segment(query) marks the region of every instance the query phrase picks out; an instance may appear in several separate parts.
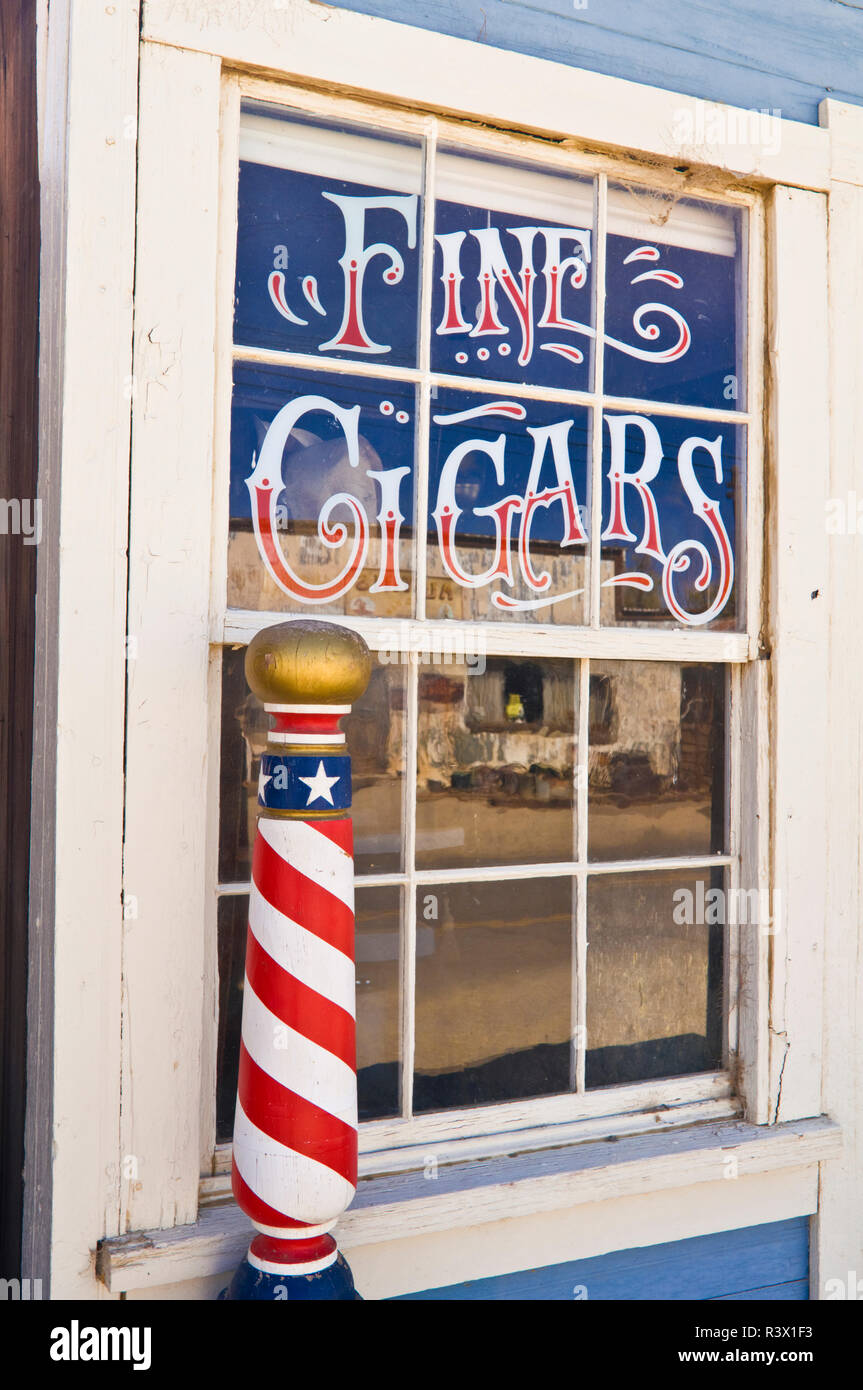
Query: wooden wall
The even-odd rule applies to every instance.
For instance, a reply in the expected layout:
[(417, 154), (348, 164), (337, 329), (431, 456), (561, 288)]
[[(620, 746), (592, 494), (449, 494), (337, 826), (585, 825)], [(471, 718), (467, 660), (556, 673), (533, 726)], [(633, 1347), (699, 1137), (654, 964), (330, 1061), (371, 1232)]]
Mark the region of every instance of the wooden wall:
[(795, 0), (766, 6), (759, 0), (673, 0), (663, 5), (649, 5), (640, 0), (336, 0), (339, 7), (560, 62), (701, 98), (758, 110), (767, 109), (785, 118), (817, 124), (817, 104), (825, 95), (852, 102), (863, 102), (863, 0)]
[[(36, 0), (2, 0), (0, 7), (0, 1216), (0, 1278), (18, 1276), (20, 1260), (25, 1079), (28, 875), (33, 693), (37, 518), (36, 510), (38, 351), (39, 209), (36, 104)], [(30, 536), (12, 533), (18, 503)]]
[(390, 1301), (604, 1301), (608, 1300), (805, 1301), (809, 1295), (808, 1254), (808, 1217), (799, 1218), (599, 1256), (402, 1296)]

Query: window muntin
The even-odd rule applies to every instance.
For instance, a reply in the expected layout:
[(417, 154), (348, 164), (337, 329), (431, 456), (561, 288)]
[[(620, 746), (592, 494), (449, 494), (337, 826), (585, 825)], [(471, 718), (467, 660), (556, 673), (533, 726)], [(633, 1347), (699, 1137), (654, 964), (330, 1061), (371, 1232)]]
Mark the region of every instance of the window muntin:
[[(724, 284), (732, 283), (736, 300), (731, 348), (725, 339), (721, 366), (724, 368), (730, 361), (736, 372), (724, 372), (723, 390), (730, 384), (724, 378), (734, 375), (733, 392), (718, 405), (702, 370), (694, 375), (694, 383), (674, 382), (670, 373), (665, 396), (648, 404), (637, 399), (638, 389), (650, 395), (650, 386), (639, 385), (639, 378), (624, 378), (616, 387), (620, 392), (619, 400), (609, 396), (602, 369), (609, 360), (609, 347), (600, 363), (590, 341), (581, 364), (573, 362), (573, 368), (580, 365), (587, 374), (581, 387), (572, 376), (564, 387), (540, 379), (535, 370), (535, 362), (552, 362), (558, 372), (563, 357), (535, 350), (529, 362), (522, 364), (521, 377), (509, 383), (499, 377), (500, 360), (508, 371), (523, 352), (524, 343), (516, 350), (516, 330), (521, 331), (515, 319), (508, 325), (513, 352), (509, 354), (497, 354), (493, 368), (491, 351), (488, 358), (460, 363), (450, 374), (434, 376), (435, 329), (443, 304), (443, 289), (437, 287), (437, 299), (434, 271), (443, 263), (440, 247), (422, 263), (424, 241), (426, 249), (433, 246), (434, 209), (425, 212), (418, 194), (418, 244), (423, 269), (419, 272), (418, 305), (420, 326), (417, 366), (392, 365), (389, 358), (356, 353), (343, 359), (331, 354), (316, 353), (322, 369), (329, 372), (331, 382), (352, 372), (375, 386), (386, 384), (382, 374), (389, 373), (385, 381), (411, 383), (416, 387), (415, 507), (419, 515), (431, 514), (427, 546), (421, 526), (414, 536), (412, 514), (403, 517), (402, 539), (417, 546), (415, 561), (411, 560), (409, 571), (420, 579), (411, 595), (412, 614), (422, 624), (423, 620), (436, 620), (428, 635), (453, 628), (453, 619), (472, 624), (468, 630), (482, 641), (483, 634), (493, 634), (495, 648), (527, 662), (534, 647), (526, 632), (536, 630), (532, 625), (543, 624), (542, 643), (548, 649), (544, 633), (559, 615), (554, 612), (555, 604), (549, 605), (550, 611), (519, 616), (515, 620), (491, 607), (489, 594), (485, 594), (485, 613), (477, 603), (481, 588), (452, 584), (450, 575), (434, 573), (435, 542), (440, 538), (434, 521), (435, 488), (430, 484), (432, 430), (435, 428), (434, 414), (444, 412), (438, 403), (441, 398), (467, 399), (493, 406), (501, 401), (524, 406), (524, 432), (532, 422), (527, 410), (559, 402), (559, 420), (571, 419), (570, 434), (573, 439), (580, 437), (584, 466), (582, 471), (577, 449), (568, 452), (577, 517), (587, 533), (586, 543), (578, 550), (574, 545), (567, 554), (560, 540), (567, 538), (560, 522), (556, 536), (543, 537), (537, 521), (551, 519), (557, 513), (565, 519), (565, 503), (571, 499), (569, 489), (561, 488), (561, 497), (552, 500), (545, 508), (533, 507), (533, 524), (537, 525), (537, 540), (529, 545), (529, 561), (534, 562), (534, 578), (542, 565), (546, 568), (562, 558), (570, 573), (580, 564), (584, 578), (584, 594), (568, 598), (559, 605), (560, 629), (565, 643), (567, 630), (575, 633), (582, 624), (596, 630), (623, 625), (631, 630), (660, 628), (671, 637), (676, 633), (693, 633), (693, 629), (702, 625), (697, 621), (716, 593), (716, 556), (700, 610), (694, 605), (679, 622), (661, 610), (655, 611), (658, 583), (651, 590), (651, 602), (646, 602), (644, 587), (604, 583), (609, 578), (616, 578), (624, 568), (623, 559), (632, 560), (632, 554), (615, 556), (609, 544), (591, 546), (591, 536), (600, 537), (609, 524), (608, 502), (603, 503), (602, 489), (610, 494), (608, 475), (611, 429), (607, 423), (609, 416), (638, 414), (679, 443), (693, 437), (711, 443), (722, 429), (722, 449), (729, 448), (732, 467), (726, 473), (723, 458), (722, 495), (710, 498), (715, 502), (731, 546), (737, 548), (735, 574), (740, 573), (746, 518), (743, 501), (747, 415), (741, 408), (746, 384), (740, 363), (746, 332), (745, 290), (745, 214), (738, 208), (705, 202), (671, 207), (671, 216), (665, 199), (663, 238), (650, 237), (650, 232), (658, 230), (653, 217), (653, 226), (643, 214), (644, 199), (634, 198), (641, 210), (633, 212), (633, 199), (638, 190), (624, 189), (625, 214), (614, 186), (606, 191), (606, 182), (601, 175), (593, 181), (591, 219), (586, 216), (554, 219), (557, 209), (544, 204), (541, 209), (530, 208), (530, 169), (527, 165), (505, 166), (500, 161), (473, 160), (475, 166), (482, 166), (486, 225), (493, 225), (491, 213), (497, 202), (502, 213), (510, 215), (511, 225), (523, 228), (544, 221), (549, 226), (567, 221), (573, 227), (578, 219), (593, 236), (586, 285), (579, 286), (590, 299), (590, 310), (582, 316), (593, 334), (593, 341), (602, 340), (609, 297), (599, 291), (599, 282), (594, 275), (595, 266), (599, 280), (604, 282), (603, 267), (606, 265), (613, 235), (631, 235), (637, 249), (649, 243), (661, 255), (656, 264), (646, 257), (647, 269), (663, 269), (670, 261), (663, 258), (683, 250), (723, 259)], [(417, 744), (422, 669), (418, 670), (410, 658), (405, 659), (404, 645), (417, 645), (417, 632), (409, 624), (394, 632), (392, 627), (377, 626), (369, 608), (351, 608), (356, 594), (345, 599), (343, 608), (347, 621), (357, 621), (369, 640), (383, 654), (388, 652), (387, 662), (402, 660), (405, 688), (404, 706), (399, 716), (399, 736), (404, 738), (403, 798), (393, 797), (404, 811), (402, 840), (412, 850), (401, 869), (373, 867), (363, 875), (358, 857), (358, 904), (362, 895), (385, 890), (397, 894), (403, 891), (402, 940), (400, 945), (400, 999), (393, 1005), (394, 996), (390, 990), (390, 1016), (396, 1007), (401, 1015), (399, 1032), (409, 1050), (416, 1057), (417, 1029), (424, 1004), (415, 986), (421, 975), (422, 950), (434, 939), (434, 932), (424, 935), (418, 893), (426, 879), (434, 886), (449, 889), (446, 879), (452, 877), (445, 868), (425, 869), (420, 865), (417, 813), (421, 811), (421, 793), (416, 779), (418, 756), (411, 748)], [(574, 662), (573, 689), (580, 692), (580, 700), (572, 700), (574, 710), (578, 704), (581, 709), (576, 718), (577, 734), (574, 743), (576, 761), (572, 764), (575, 784), (574, 802), (578, 803), (574, 817), (574, 848), (571, 863), (561, 862), (563, 881), (571, 886), (570, 960), (576, 968), (569, 976), (571, 1033), (566, 1048), (569, 1050), (569, 1071), (567, 1072), (574, 1092), (579, 1093), (587, 1085), (617, 1084), (633, 1078), (633, 1069), (620, 1066), (616, 1074), (610, 1073), (606, 1062), (604, 1071), (597, 1071), (595, 1063), (591, 1068), (583, 1030), (587, 1019), (588, 903), (590, 902), (589, 881), (597, 882), (598, 862), (588, 878), (587, 830), (588, 827), (589, 772), (583, 778), (578, 750), (587, 748), (588, 727), (591, 733), (607, 733), (616, 713), (606, 698), (600, 703), (600, 691), (608, 696), (607, 663), (599, 660)], [(675, 510), (678, 518), (682, 515), (681, 500), (686, 503), (686, 489), (681, 486), (680, 470), (672, 443), (666, 447), (663, 439), (662, 461), (655, 479), (648, 479), (647, 495), (668, 504), (663, 517), (667, 514), (673, 546), (682, 533), (674, 530)], [(236, 361), (275, 367), (299, 381), (298, 372), (311, 369), (309, 355), (302, 347), (273, 352), (264, 343), (254, 344), (239, 340), (234, 350)], [(675, 856), (681, 861), (678, 883), (685, 884), (701, 871), (703, 884), (716, 881), (702, 876), (711, 866), (724, 882), (731, 864), (726, 825), (711, 841), (711, 850)], [(475, 879), (478, 884), (526, 882), (531, 877), (530, 856), (496, 874), (494, 865), (479, 868), (461, 868), (454, 871), (458, 876), (452, 887), (459, 887)], [(729, 1051), (727, 1038), (717, 1045), (706, 1021), (701, 1035), (705, 1040), (694, 1065), (690, 1066), (684, 1054), (665, 1051), (674, 1056), (677, 1074), (714, 1066)], [(731, 585), (724, 610), (703, 629), (704, 634), (725, 627), (740, 630), (745, 625), (746, 616), (739, 579)], [(477, 527), (476, 508), (500, 503), (500, 495), (481, 494), (483, 487), (488, 488), (489, 478), (467, 477), (459, 480), (462, 498), (475, 505), (472, 510), (466, 508), (468, 523)], [(360, 1103), (366, 1119), (395, 1113), (392, 1109), (392, 1084), (391, 1083), (393, 1065), (399, 1070), (401, 1061), (394, 1062), (392, 1044), (382, 1050), (388, 1054), (381, 1058), (389, 1079), (390, 1100), (386, 1102), (363, 1102), (363, 1073), (366, 1069), (360, 1065)], [(629, 552), (635, 552), (644, 540), (642, 516), (644, 493), (635, 483), (624, 483), (629, 516), (634, 517), (633, 533), (629, 541)], [(722, 984), (716, 984), (723, 971), (716, 968), (715, 948), (709, 985), (703, 985), (705, 1021), (708, 1014), (712, 1020), (722, 1011)], [(469, 564), (480, 572), (494, 555), (488, 536), (467, 533), (468, 547), (465, 547)], [(720, 765), (719, 782), (725, 777), (726, 758), (718, 751), (723, 745), (727, 687), (723, 677), (721, 708), (717, 707), (720, 734), (714, 738), (714, 769)], [(413, 1101), (409, 1072), (401, 1068), (398, 1113), (406, 1117), (419, 1112)], [(315, 610), (295, 605), (283, 595), (280, 602), (255, 602), (242, 607), (250, 616), (253, 609), (270, 613)], [(609, 881), (625, 884), (632, 876), (624, 861), (627, 859), (627, 846), (615, 850), (621, 857), (601, 864), (602, 873), (607, 874), (617, 864), (621, 872)], [(402, 194), (413, 186), (404, 176), (381, 178), (371, 186)], [(445, 187), (443, 176), (448, 161), (457, 168), (461, 157), (449, 149), (437, 151), (437, 165), (442, 175), (436, 184), (439, 193)], [(500, 423), (503, 434), (508, 434), (506, 448), (515, 433), (515, 411), (499, 423), (485, 417), (477, 417), (489, 436), (488, 426)], [(691, 454), (698, 479), (702, 474), (697, 470), (715, 467), (709, 452), (700, 457), (697, 444)], [(659, 288), (650, 286), (657, 300), (662, 297), (673, 304), (676, 285), (659, 282)], [(493, 168), (501, 178), (504, 192), (497, 200), (488, 195), (488, 187), (493, 181), (489, 174)], [(224, 882), (222, 896), (234, 896), (243, 891), (242, 881)], [(584, 189), (589, 181), (568, 175), (571, 185), (584, 205)], [(641, 461), (627, 449), (620, 452), (626, 457), (626, 472), (637, 471)], [(425, 150), (425, 186), (429, 186), (429, 172), (436, 166), (430, 146)], [(638, 877), (651, 879), (668, 860), (656, 863), (645, 861), (646, 872)], [(553, 860), (545, 860), (536, 870), (536, 876), (552, 879)], [(492, 344), (505, 335), (477, 336), (467, 345), (474, 352), (477, 341)], [(651, 1071), (647, 1052), (642, 1049), (642, 1064), (645, 1076), (664, 1074), (662, 1068)], [(504, 1094), (477, 1100), (477, 1106), (500, 1103), (506, 1111)], [(696, 572), (702, 567), (703, 555), (696, 546), (689, 555)], [(726, 814), (720, 801), (709, 817), (712, 827)], [(515, 311), (513, 300), (498, 287), (498, 302)], [(536, 169), (537, 178), (547, 180), (544, 196), (548, 193), (548, 184), (559, 184), (558, 179)], [(575, 417), (581, 407), (581, 417), (587, 423), (581, 432), (572, 433)], [(659, 565), (659, 561), (641, 551), (637, 563)], [(244, 117), (244, 129), (252, 120), (268, 123), (260, 114)], [(704, 549), (714, 533), (707, 529), (700, 532)], [(630, 331), (629, 345), (640, 347), (639, 333)], [(716, 677), (716, 668), (703, 668), (709, 684)], [(728, 649), (715, 648), (718, 660), (728, 660)], [(551, 481), (560, 483), (560, 477), (543, 478), (543, 486), (549, 490)], [(513, 190), (522, 183), (523, 204), (515, 197)], [(451, 188), (444, 190), (451, 195), (441, 200), (449, 205), (455, 203)], [(291, 477), (286, 456), (284, 481), (289, 486)], [(644, 315), (639, 324), (649, 330), (652, 319)], [(610, 266), (606, 283), (613, 289), (613, 273)], [(463, 386), (454, 379), (463, 371), (466, 374)], [(540, 1086), (532, 1095), (552, 1094)], [(486, 377), (468, 375), (471, 370), (486, 372)], [(330, 160), (337, 142), (328, 141)], [(436, 1074), (426, 1061), (424, 1075)], [(467, 709), (464, 712), (466, 722), (476, 717)], [(462, 606), (461, 613), (452, 601), (455, 594)], [(249, 626), (249, 620), (236, 621), (233, 626)], [(553, 462), (550, 447), (543, 462)], [(401, 658), (393, 657), (394, 646), (402, 651)], [(727, 281), (728, 262), (732, 263), (731, 281)], [(525, 497), (522, 495), (519, 517), (523, 516)], [(584, 498), (578, 496), (578, 486), (583, 482)], [(360, 1019), (363, 1014), (362, 993), (359, 994)], [(656, 194), (647, 195), (655, 210)], [(322, 617), (334, 609), (318, 608)], [(505, 628), (511, 635), (504, 642), (501, 635)], [(672, 503), (675, 481), (679, 497)], [(485, 1127), (490, 1121), (481, 1119), (478, 1126)], [(402, 1121), (410, 1133), (410, 1119)], [(467, 612), (464, 611), (464, 598), (470, 602)], [(482, 451), (471, 462), (482, 461)], [(242, 148), (249, 149), (245, 133)], [(632, 428), (645, 433), (640, 423)], [(333, 175), (338, 176), (339, 168), (333, 165)], [(694, 987), (697, 1000), (701, 986)], [(638, 264), (627, 268), (642, 271)], [(509, 261), (517, 270), (518, 260)], [(538, 249), (542, 244), (540, 239), (535, 240)], [(658, 924), (659, 936), (662, 936), (661, 923)], [(500, 237), (505, 242), (505, 227)], [(476, 207), (481, 200), (467, 205)], [(289, 123), (279, 120), (279, 127)], [(552, 549), (559, 553), (551, 558)], [(703, 657), (708, 649), (701, 647)], [(458, 790), (464, 793), (465, 783)], [(500, 218), (494, 225), (502, 226)]]

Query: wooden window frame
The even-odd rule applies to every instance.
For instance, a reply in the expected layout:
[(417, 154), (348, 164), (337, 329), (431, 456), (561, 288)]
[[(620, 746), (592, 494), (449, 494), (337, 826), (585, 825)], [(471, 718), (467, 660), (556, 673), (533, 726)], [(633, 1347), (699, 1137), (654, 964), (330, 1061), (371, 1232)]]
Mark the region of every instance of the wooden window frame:
[[(578, 883), (572, 971), (575, 1037), (582, 1038), (586, 1015), (587, 877), (609, 872), (725, 869), (733, 893), (740, 876), (740, 708), (747, 661), (757, 648), (760, 621), (763, 356), (763, 211), (759, 194), (740, 189), (712, 203), (742, 209), (746, 217), (746, 303), (756, 307), (746, 324), (747, 409), (721, 410), (606, 396), (598, 351), (597, 381), (590, 391), (568, 392), (521, 384), (511, 388), (520, 399), (571, 400), (600, 416), (603, 410), (631, 409), (668, 419), (702, 419), (744, 426), (748, 440), (743, 536), (742, 631), (618, 629), (600, 626), (599, 544), (592, 547), (591, 604), (584, 626), (515, 624), (475, 619), (465, 625), (489, 653), (579, 659), (579, 749), (587, 747), (589, 657), (729, 664), (727, 767), (729, 853), (605, 864), (587, 861), (587, 786), (577, 786), (578, 853), (575, 861), (434, 871), (415, 867), (418, 668), (408, 663), (404, 823), (405, 871), (357, 876), (357, 887), (399, 886), (403, 895), (403, 948), (401, 954), (401, 1064), (412, 1071), (415, 1030), (415, 974), (418, 888), (438, 884), (568, 876)], [(251, 101), (331, 123), (421, 141), (425, 188), (434, 188), (437, 150), (443, 147), (476, 156), (509, 159), (556, 175), (596, 176), (594, 279), (604, 284), (608, 180), (624, 176), (619, 163), (590, 160), (527, 137), (484, 131), (435, 116), (320, 93), (239, 73), (223, 76), (220, 234), (216, 369), (217, 426), (214, 447), (214, 510), (210, 606), (212, 643), (245, 644), (262, 628), (285, 619), (283, 612), (237, 610), (226, 605), (231, 392), (235, 362), (411, 382), (421, 395), (417, 444), (417, 516), (427, 511), (428, 386), (440, 376), (431, 367), (432, 253), (424, 251), (421, 267), (421, 340), (417, 367), (400, 367), (234, 344), (233, 307), (241, 105)], [(361, 1123), (360, 1131), (361, 1172), (414, 1164), (442, 1149), (457, 1156), (462, 1140), (471, 1140), (473, 1151), (494, 1153), (517, 1132), (524, 1147), (559, 1144), (562, 1127), (577, 1133), (595, 1117), (634, 1115), (665, 1106), (692, 1119), (724, 1118), (740, 1110), (731, 1075), (736, 1072), (741, 929), (730, 925), (727, 935), (723, 1064), (717, 1071), (589, 1091), (584, 1090), (584, 1044), (577, 1046), (576, 1085), (571, 1093)], [(452, 625), (425, 618), (426, 546), (417, 526), (415, 617), (396, 620), (339, 615), (336, 621), (361, 633), (373, 651), (392, 648), (395, 629), (409, 652), (448, 638)], [(593, 429), (591, 460), (592, 535), (600, 535), (602, 431)], [(221, 714), (220, 661), (214, 657), (210, 691), (212, 748), (218, 748)], [(423, 200), (423, 247), (434, 246), (435, 199)], [(460, 386), (499, 396), (502, 382), (465, 377)], [(213, 1173), (230, 1170), (230, 1144), (213, 1145)], [(218, 842), (218, 805), (208, 805), (210, 846)], [(247, 893), (248, 884), (221, 884), (216, 897)], [(597, 341), (601, 341), (604, 300), (596, 295)], [(665, 191), (668, 182), (654, 172), (645, 183)], [(704, 185), (691, 184), (688, 197), (710, 197)], [(215, 940), (215, 905), (210, 901), (209, 918)], [(758, 833), (753, 820), (746, 838)]]
[[(207, 479), (191, 470), (175, 485), (176, 514), (195, 515), (195, 526), (188, 526), (184, 567), (198, 597), (194, 604), (187, 598), (196, 638), (195, 708), (206, 698), (207, 718), (192, 735), (188, 719), (182, 721), (183, 752), (173, 779), (178, 788), (194, 747), (195, 766), (208, 768), (208, 795), (194, 854), (163, 874), (163, 911), (176, 916), (176, 896), (194, 901), (198, 921), (205, 923), (203, 1013), (208, 1022), (196, 1050), (202, 1061), (200, 1163), (202, 1174), (225, 1172), (230, 1146), (214, 1146), (215, 977), (215, 865), (218, 807), (216, 760), (207, 751), (218, 747), (220, 646), (247, 642), (256, 630), (283, 617), (283, 613), (236, 613), (225, 609), (229, 416), (233, 358), (232, 335), (240, 102), (245, 98), (294, 107), (311, 116), (347, 120), (419, 135), (434, 130), (446, 140), (481, 153), (531, 158), (558, 171), (625, 179), (717, 200), (709, 179), (675, 177), (671, 173), (581, 149), (563, 149), (534, 138), (486, 128), (480, 131), (436, 113), (414, 113), (370, 93), (365, 100), (317, 91), (312, 84), (275, 80), (220, 66), (216, 57), (155, 48), (144, 51), (142, 79), (147, 82), (147, 56), (153, 77), (172, 68), (173, 105), (194, 80), (193, 69), (208, 66), (208, 94), (211, 110), (219, 94), (218, 145), (214, 130), (206, 134), (200, 168), (209, 174), (205, 214), (195, 228), (188, 201), (177, 187), (170, 196), (184, 197), (182, 246), (196, 249), (180, 274), (164, 265), (165, 254), (178, 267), (177, 244), (152, 225), (162, 220), (167, 191), (142, 183), (151, 200), (139, 208), (139, 227), (146, 224), (146, 236), (139, 236), (136, 308), (154, 291), (153, 311), (165, 302), (166, 278), (183, 303), (209, 293), (213, 301), (205, 311), (215, 345), (215, 375), (209, 355), (197, 365), (194, 377), (188, 379), (174, 427), (188, 438), (198, 411), (213, 453)], [(740, 973), (745, 983), (730, 1031), (739, 1038), (735, 1084), (726, 1073), (714, 1073), (494, 1107), (493, 1119), (486, 1108), (425, 1116), (409, 1122), (372, 1121), (360, 1127), (364, 1172), (375, 1171), (392, 1161), (380, 1152), (399, 1145), (405, 1163), (416, 1162), (417, 1147), (445, 1144), (449, 1153), (462, 1137), (475, 1143), (486, 1134), (490, 1153), (501, 1145), (500, 1129), (531, 1130), (534, 1144), (558, 1142), (558, 1125), (576, 1129), (579, 1122), (632, 1112), (636, 1115), (670, 1106), (678, 1122), (739, 1114), (742, 1095), (746, 1116), (765, 1122), (777, 1117), (778, 1079), (770, 1073), (782, 1064), (768, 1045), (766, 974), (772, 941), (760, 933), (729, 931), (729, 976)], [(742, 633), (531, 628), (531, 648), (548, 655), (697, 661), (716, 660), (731, 663), (730, 738), (732, 757), (730, 788), (732, 838), (727, 856), (732, 889), (738, 881), (765, 891), (770, 889), (768, 776), (770, 765), (767, 688), (759, 650), (761, 603), (762, 469), (752, 466), (747, 473), (746, 631)], [(750, 223), (750, 305), (748, 410), (716, 413), (748, 425), (751, 458), (758, 459), (762, 451), (762, 358), (765, 261), (761, 251), (768, 216), (776, 236), (795, 236), (796, 209), (774, 196), (768, 214), (763, 193), (737, 180), (718, 200), (746, 207)], [(145, 697), (150, 716), (144, 738), (136, 737), (137, 724), (130, 718), (128, 751), (126, 876), (130, 897), (136, 881), (152, 880), (158, 855), (149, 816), (144, 830), (134, 811), (165, 792), (155, 771), (152, 742), (159, 707), (165, 710), (161, 736), (177, 744), (176, 716), (170, 719), (167, 675), (150, 664)], [(145, 587), (138, 583), (135, 536), (144, 534), (153, 505), (162, 516), (167, 452), (173, 450), (158, 427), (148, 428), (145, 408), (142, 429), (134, 428), (141, 402), (133, 401), (132, 564), (130, 579), (130, 635), (167, 617), (153, 589), (151, 570)], [(510, 626), (489, 624), (486, 632), (490, 653), (511, 651), (515, 639)], [(342, 621), (362, 632), (373, 648), (379, 642), (380, 620), (345, 617)], [(748, 742), (757, 727), (759, 756), (752, 768), (744, 768), (741, 754), (744, 729)], [(130, 717), (139, 698), (137, 687), (145, 669), (142, 655), (130, 667)], [(204, 688), (200, 631), (203, 610), (208, 613), (208, 682)], [(199, 275), (201, 247), (206, 239), (206, 255), (214, 258), (214, 284)], [(139, 171), (149, 168), (147, 134), (143, 121), (139, 136)], [(282, 354), (262, 349), (242, 354), (251, 360), (284, 361)], [(410, 923), (403, 970), (413, 969)], [(407, 621), (408, 630), (434, 631), (435, 624)], [(741, 807), (749, 811), (746, 833), (738, 840)], [(689, 407), (663, 407), (663, 413), (682, 416), (693, 413)], [(179, 621), (177, 595), (164, 594), (170, 608)], [(196, 789), (187, 785), (188, 809), (179, 813), (186, 821)], [(164, 168), (164, 152), (151, 165), (157, 178)], [(498, 120), (503, 120), (508, 102), (499, 96)], [(200, 95), (183, 117), (187, 122), (200, 104)], [(813, 240), (812, 219), (805, 219), (808, 243)], [(141, 1115), (130, 1116), (133, 1129), (140, 1133)], [(200, 502), (212, 498), (212, 520)], [(819, 195), (793, 195), (822, 204)], [(139, 1141), (130, 1139), (129, 1152), (138, 1153)], [(190, 276), (197, 280), (193, 292), (185, 288)], [(149, 1052), (148, 1063), (155, 1072), (156, 1058)], [(406, 780), (411, 781), (410, 747)], [(138, 339), (145, 358), (150, 348)], [(331, 370), (344, 365), (328, 361)]]

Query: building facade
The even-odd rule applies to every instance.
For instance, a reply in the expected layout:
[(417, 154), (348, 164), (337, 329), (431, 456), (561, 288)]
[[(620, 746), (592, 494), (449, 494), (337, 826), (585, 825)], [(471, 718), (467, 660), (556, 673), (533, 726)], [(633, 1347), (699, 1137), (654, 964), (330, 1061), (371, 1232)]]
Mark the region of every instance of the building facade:
[(345, 723), (355, 780), (360, 1188), (338, 1231), (362, 1296), (373, 1299), (846, 1298), (863, 1256), (860, 1083), (860, 727), (855, 609), (863, 588), (857, 502), (863, 290), (863, 12), (824, 0), (773, 13), (749, 4), (631, 20), (631, 6), (535, 3), (324, 5), (306, 0), (128, 0), (106, 7), (68, 1), (38, 14), (41, 228), (39, 489), (44, 523), (38, 554), (22, 1273), (49, 1280), (52, 1298), (211, 1298), (249, 1242), (229, 1179), (254, 808), (267, 721), (243, 680), (242, 651), (259, 629), (292, 614), (334, 619), (362, 634), (375, 658), (368, 692)]

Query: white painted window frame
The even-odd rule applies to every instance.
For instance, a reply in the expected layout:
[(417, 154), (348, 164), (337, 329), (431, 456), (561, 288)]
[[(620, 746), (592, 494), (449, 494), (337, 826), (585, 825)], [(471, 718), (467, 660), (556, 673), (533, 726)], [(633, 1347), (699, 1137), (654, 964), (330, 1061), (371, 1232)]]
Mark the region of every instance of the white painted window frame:
[[(241, 82), (262, 92), (270, 80), (332, 94), (484, 125), (483, 139), (515, 149), (514, 129), (555, 141), (555, 158), (600, 171), (716, 196), (743, 188), (766, 208), (768, 259), (765, 278), (769, 364), (766, 623), (749, 636), (733, 714), (747, 737), (735, 794), (758, 822), (759, 833), (740, 842), (741, 882), (782, 892), (785, 933), (741, 949), (740, 1066), (737, 1083), (748, 1120), (760, 1126), (820, 1114), (825, 787), (812, 770), (824, 767), (827, 649), (826, 608), (811, 597), (827, 584), (826, 544), (812, 526), (812, 495), (827, 495), (829, 457), (826, 197), (838, 156), (829, 131), (783, 121), (780, 149), (772, 153), (730, 145), (682, 149), (672, 136), (676, 115), (694, 104), (690, 98), (297, 0), (278, 8), (248, 4), (203, 6), (192, 0), (148, 0), (144, 7), (140, 65), (128, 632), (133, 648), (128, 673), (125, 755), (126, 790), (121, 948), (87, 960), (87, 982), (124, 1021), (106, 1051), (120, 1081), (116, 1104), (101, 1096), (95, 1152), (112, 1165), (108, 1183), (65, 1221), (66, 1235), (78, 1221), (94, 1236), (196, 1221), (200, 1172), (212, 1173), (215, 960), (213, 811), (218, 801), (218, 771), (211, 757), (217, 644), (249, 634), (213, 625), (212, 587), (220, 582), (225, 546), (213, 458), (228, 438), (224, 371), (217, 395), (213, 363), (231, 331), (215, 314), (230, 302), (230, 266), (217, 220), (229, 203), (221, 171), (236, 164), (229, 134)], [(76, 1056), (73, 1001), (83, 970), (57, 978), (58, 1055)], [(60, 610), (60, 719), (75, 709), (73, 655), (63, 646), (77, 594), (67, 586)], [(78, 842), (69, 837), (58, 885), (58, 910), (86, 919), (92, 906), (71, 866)], [(729, 1102), (729, 1091), (692, 1094), (690, 1078), (677, 1097), (676, 1123), (696, 1117), (699, 1105)], [(854, 122), (842, 122), (850, 134), (840, 169), (848, 183), (863, 184), (860, 132)], [(62, 1061), (56, 1077), (60, 1110), (86, 1095), (86, 1078)], [(73, 798), (82, 752), (66, 743), (58, 769), (58, 788)], [(95, 558), (69, 581), (98, 615)], [(106, 891), (93, 939), (115, 939), (117, 922)], [(96, 733), (99, 708), (113, 725), (119, 712), (110, 690), (81, 724)], [(664, 1102), (652, 1086), (641, 1096), (643, 1113)], [(805, 761), (795, 751), (802, 727), (810, 740)], [(112, 808), (108, 838), (124, 828)], [(113, 324), (120, 344), (124, 313), (117, 311)], [(60, 1155), (60, 1177), (75, 1169)]]

